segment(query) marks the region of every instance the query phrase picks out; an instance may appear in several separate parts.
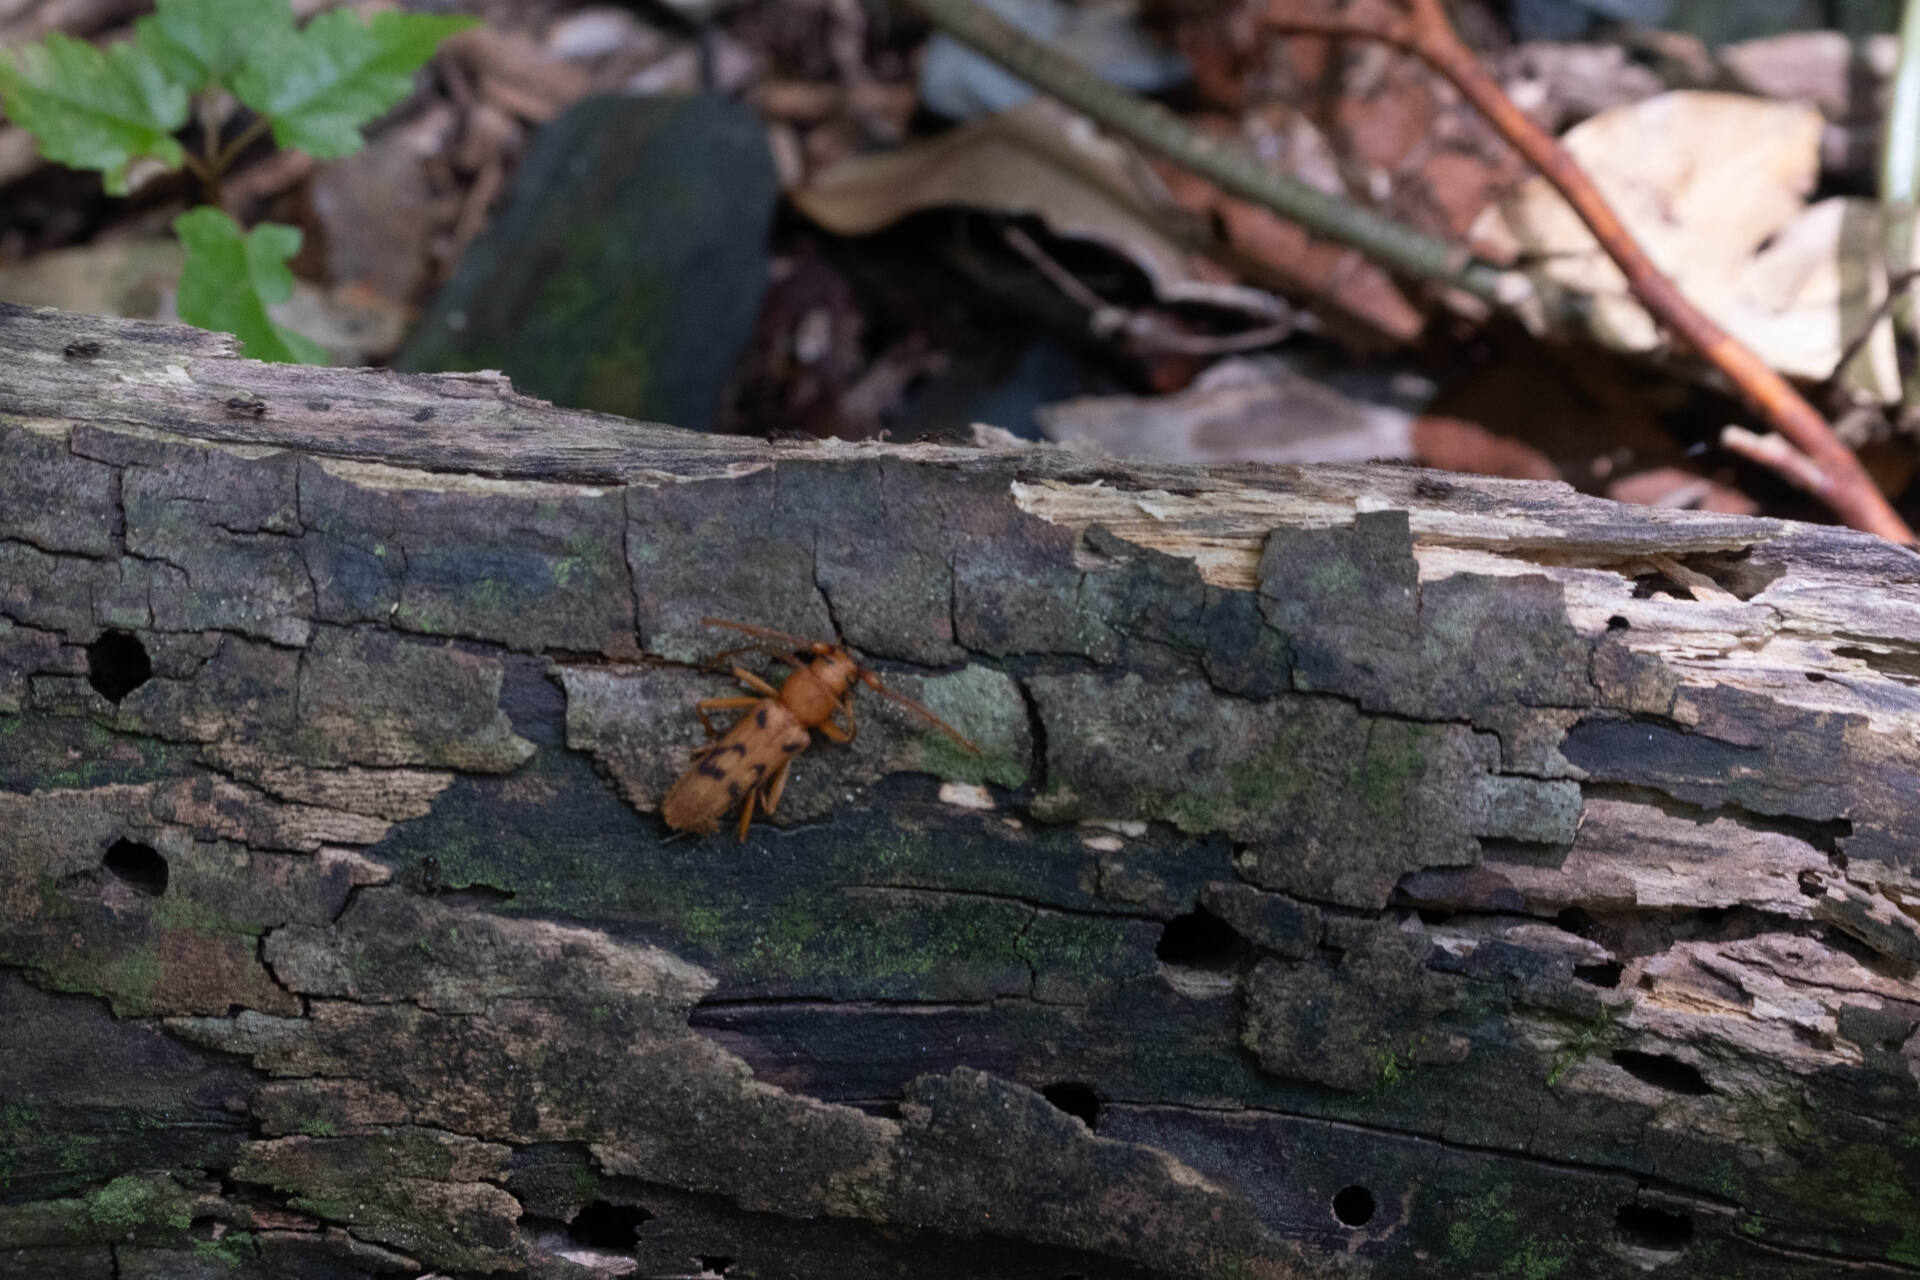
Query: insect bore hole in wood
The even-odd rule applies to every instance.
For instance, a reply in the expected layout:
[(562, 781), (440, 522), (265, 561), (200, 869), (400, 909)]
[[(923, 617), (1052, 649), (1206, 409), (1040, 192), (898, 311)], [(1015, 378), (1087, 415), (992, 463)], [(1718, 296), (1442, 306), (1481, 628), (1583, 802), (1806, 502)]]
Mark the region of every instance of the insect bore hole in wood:
[(1636, 1079), (1660, 1089), (1689, 1096), (1704, 1096), (1712, 1093), (1713, 1089), (1698, 1069), (1672, 1056), (1622, 1049), (1611, 1054), (1612, 1061)]
[(1574, 965), (1572, 971), (1575, 978), (1595, 986), (1605, 988), (1617, 988), (1624, 970), (1622, 964), (1616, 961)]
[(594, 1248), (629, 1252), (636, 1248), (638, 1230), (656, 1215), (638, 1205), (616, 1205), (604, 1200), (596, 1200), (581, 1208), (567, 1225), (567, 1235), (578, 1243)]
[(169, 880), (169, 867), (166, 859), (150, 846), (123, 838), (115, 841), (105, 853), (102, 864), (105, 870), (143, 896), (158, 897), (165, 893)]
[(1370, 1222), (1375, 1215), (1377, 1206), (1373, 1195), (1367, 1187), (1356, 1185), (1350, 1185), (1335, 1193), (1332, 1202), (1332, 1210), (1337, 1220), (1347, 1227), (1356, 1228)]
[(1249, 955), (1249, 946), (1230, 925), (1201, 906), (1167, 922), (1156, 946), (1156, 958), (1168, 965), (1211, 971), (1225, 971), (1233, 969)]
[(1648, 1251), (1675, 1254), (1681, 1252), (1692, 1239), (1693, 1223), (1690, 1215), (1665, 1211), (1634, 1202), (1620, 1206), (1616, 1215), (1616, 1225), (1622, 1243)]
[(116, 705), (151, 678), (152, 668), (150, 657), (139, 639), (130, 633), (115, 630), (106, 632), (86, 647), (89, 684), (103, 697)]
[(1065, 1081), (1046, 1086), (1041, 1090), (1043, 1097), (1057, 1109), (1081, 1120), (1091, 1131), (1096, 1127), (1100, 1108), (1099, 1099), (1091, 1086), (1077, 1081)]

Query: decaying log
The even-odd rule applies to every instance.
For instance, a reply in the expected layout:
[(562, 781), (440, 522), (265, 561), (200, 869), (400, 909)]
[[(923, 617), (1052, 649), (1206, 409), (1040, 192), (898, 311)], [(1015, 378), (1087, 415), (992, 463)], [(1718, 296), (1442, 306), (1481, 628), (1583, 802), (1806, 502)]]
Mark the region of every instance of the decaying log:
[[(253, 364), (199, 331), (0, 308), (0, 1276), (1130, 1276), (1897, 1277), (1920, 1272), (1920, 556), (1838, 529), (1615, 506), (1557, 488), (1386, 468), (1136, 467), (1043, 449), (758, 444), (555, 410), (488, 376), (419, 377)], [(858, 742), (800, 755), (777, 823), (702, 839), (668, 833), (655, 810), (700, 734), (691, 703), (730, 687), (700, 663), (730, 642), (703, 615), (845, 640), (983, 747), (977, 760), (878, 699), (863, 704)]]

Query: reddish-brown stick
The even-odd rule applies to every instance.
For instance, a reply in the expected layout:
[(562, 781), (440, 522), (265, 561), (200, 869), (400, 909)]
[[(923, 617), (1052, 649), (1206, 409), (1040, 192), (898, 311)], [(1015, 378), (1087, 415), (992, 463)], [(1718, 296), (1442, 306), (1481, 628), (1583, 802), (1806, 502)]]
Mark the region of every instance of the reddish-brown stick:
[(1690, 302), (1639, 246), (1586, 174), (1561, 145), (1514, 104), (1452, 28), (1441, 0), (1404, 0), (1409, 12), (1399, 21), (1379, 26), (1295, 14), (1288, 0), (1272, 0), (1265, 25), (1276, 32), (1384, 42), (1416, 56), (1455, 86), (1517, 151), (1545, 177), (1568, 202), (1622, 272), (1630, 289), (1655, 317), (1728, 378), (1805, 459), (1790, 467), (1779, 467), (1780, 452), (1744, 450), (1740, 439), (1725, 442), (1758, 461), (1765, 462), (1827, 504), (1847, 525), (1903, 543), (1915, 542), (1914, 534), (1874, 484), (1854, 454), (1792, 384)]

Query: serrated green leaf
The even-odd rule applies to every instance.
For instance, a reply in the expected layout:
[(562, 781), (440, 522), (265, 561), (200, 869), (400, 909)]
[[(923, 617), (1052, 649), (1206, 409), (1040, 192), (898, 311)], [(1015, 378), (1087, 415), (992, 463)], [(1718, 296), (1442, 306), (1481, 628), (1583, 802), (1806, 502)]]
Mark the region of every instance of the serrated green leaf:
[(319, 15), (298, 33), (277, 34), (257, 43), (230, 85), (238, 99), (271, 121), (277, 143), (324, 159), (349, 154), (362, 146), (361, 128), (401, 101), (410, 91), (414, 72), (424, 65), (445, 37), (478, 24), (478, 19), (380, 12), (366, 25), (351, 11), (335, 10)]
[(294, 278), (286, 263), (300, 248), (302, 235), (298, 228), (266, 222), (245, 235), (228, 215), (212, 207), (199, 207), (177, 217), (172, 226), (188, 252), (177, 297), (180, 318), (202, 328), (235, 334), (242, 340), (249, 358), (286, 363), (326, 364), (326, 353), (318, 344), (273, 323), (266, 308), (291, 298)]
[(105, 49), (55, 32), (42, 43), (0, 52), (0, 102), (10, 119), (33, 134), (44, 158), (73, 167), (101, 170), (109, 194), (126, 194), (129, 165), (136, 159), (148, 156), (172, 168), (181, 164), (183, 151), (171, 135), (188, 117), (188, 94), (149, 53), (128, 42)]
[(290, 0), (158, 0), (155, 13), (136, 22), (136, 40), (167, 72), (171, 78), (191, 91), (199, 91), (211, 82), (228, 83), (255, 48), (278, 37), (295, 35), (295, 20)]

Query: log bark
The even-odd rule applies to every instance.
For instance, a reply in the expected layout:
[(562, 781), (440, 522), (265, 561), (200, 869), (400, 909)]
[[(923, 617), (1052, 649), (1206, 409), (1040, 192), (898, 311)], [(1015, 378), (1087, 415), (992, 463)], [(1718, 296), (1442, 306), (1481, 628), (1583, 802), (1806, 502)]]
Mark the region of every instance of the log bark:
[[(552, 409), (489, 375), (412, 376), (254, 364), (220, 335), (0, 307), (0, 1276), (1121, 1276), (1910, 1277), (1920, 1270), (1920, 556), (1835, 528), (1616, 506), (1558, 488), (1387, 468), (1131, 466), (1048, 449), (761, 444)], [(701, 736), (691, 704), (730, 688), (700, 663), (730, 642), (704, 615), (840, 638), (983, 746), (976, 760), (889, 704), (865, 702), (857, 742), (799, 755), (779, 817), (747, 838), (674, 836), (656, 806)]]

